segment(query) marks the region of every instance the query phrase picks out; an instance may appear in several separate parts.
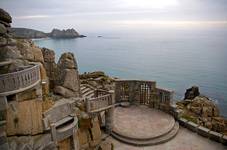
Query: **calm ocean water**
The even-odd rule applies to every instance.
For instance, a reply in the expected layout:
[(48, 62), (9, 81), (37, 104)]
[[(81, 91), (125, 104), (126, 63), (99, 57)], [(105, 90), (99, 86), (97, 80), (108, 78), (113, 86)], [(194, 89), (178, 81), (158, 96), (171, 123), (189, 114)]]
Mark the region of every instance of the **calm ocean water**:
[[(192, 29), (190, 30), (152, 30), (142, 33), (134, 31), (125, 32), (103, 33), (96, 34), (94, 33), (88, 33), (86, 38), (56, 40), (52, 39), (44, 39), (34, 40), (37, 45), (55, 50), (58, 59), (60, 54), (66, 51), (70, 51), (75, 54), (79, 67), (80, 73), (100, 70), (104, 71), (109, 75), (122, 78), (137, 79), (156, 80), (158, 86), (168, 88), (175, 91), (176, 100), (183, 98), (185, 90), (193, 85), (198, 85), (202, 94), (212, 98), (219, 105), (222, 115), (227, 117), (227, 29), (212, 29), (196, 30)], [(102, 37), (97, 37), (98, 35), (102, 35)]]

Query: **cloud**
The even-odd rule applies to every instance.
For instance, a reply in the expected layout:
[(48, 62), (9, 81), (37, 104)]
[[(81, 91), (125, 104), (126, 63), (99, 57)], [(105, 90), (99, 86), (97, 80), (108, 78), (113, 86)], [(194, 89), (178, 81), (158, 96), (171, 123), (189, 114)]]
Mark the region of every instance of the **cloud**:
[(32, 15), (28, 16), (15, 16), (14, 19), (24, 20), (29, 19), (41, 19), (46, 18), (50, 18), (53, 16), (47, 15)]

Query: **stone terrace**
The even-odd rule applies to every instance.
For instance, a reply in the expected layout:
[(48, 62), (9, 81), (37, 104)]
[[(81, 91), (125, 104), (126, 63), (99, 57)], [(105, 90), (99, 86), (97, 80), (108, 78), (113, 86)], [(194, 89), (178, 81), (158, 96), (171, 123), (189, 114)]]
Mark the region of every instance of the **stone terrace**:
[(201, 136), (189, 130), (182, 127), (181, 126), (176, 137), (169, 141), (165, 143), (157, 145), (151, 146), (142, 147), (138, 147), (130, 145), (125, 144), (118, 141), (111, 137), (108, 137), (106, 140), (113, 143), (114, 145), (114, 149), (117, 150), (226, 150), (227, 148), (227, 146), (225, 146), (220, 143), (215, 142)]

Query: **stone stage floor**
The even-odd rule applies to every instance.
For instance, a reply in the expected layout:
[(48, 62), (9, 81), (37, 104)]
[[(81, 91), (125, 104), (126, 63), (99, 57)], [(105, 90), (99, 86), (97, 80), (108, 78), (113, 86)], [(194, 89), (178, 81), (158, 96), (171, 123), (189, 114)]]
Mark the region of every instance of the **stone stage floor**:
[(121, 107), (119, 107), (115, 108), (114, 113), (114, 124), (113, 131), (117, 133), (124, 136), (131, 138), (140, 139), (148, 139), (160, 136), (170, 131), (173, 127), (175, 123), (175, 122), (174, 118), (170, 115), (158, 110), (150, 108), (146, 106), (142, 105), (138, 106), (131, 106), (127, 108)]
[[(189, 130), (185, 128), (181, 127), (180, 128), (177, 135), (174, 138), (167, 142), (162, 144), (150, 146), (140, 147), (138, 147), (122, 143), (115, 139), (110, 136), (105, 140), (108, 142), (113, 143), (114, 147), (114, 150), (227, 150), (227, 146), (225, 146), (220, 143), (218, 143), (207, 138), (201, 136), (196, 133)], [(105, 137), (108, 135), (103, 134), (103, 137)]]

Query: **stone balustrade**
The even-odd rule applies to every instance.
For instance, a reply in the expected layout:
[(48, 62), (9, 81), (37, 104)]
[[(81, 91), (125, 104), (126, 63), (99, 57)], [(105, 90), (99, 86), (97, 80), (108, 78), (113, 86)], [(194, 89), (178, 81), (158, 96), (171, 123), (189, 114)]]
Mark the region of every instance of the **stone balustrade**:
[(86, 100), (86, 102), (87, 112), (92, 113), (99, 112), (107, 109), (113, 106), (114, 104), (113, 99), (111, 94), (106, 94), (108, 95), (105, 95), (89, 99)]
[(40, 78), (40, 70), (39, 65), (34, 65), (34, 66), (18, 71), (6, 74), (1, 74), (0, 77), (0, 96), (3, 96), (17, 93), (28, 89), (32, 87), (38, 83), (41, 79)]
[(156, 83), (155, 81), (137, 80), (117, 80), (115, 83), (115, 94), (116, 102), (119, 103), (127, 102), (137, 104), (149, 105), (150, 107), (160, 109), (165, 111), (169, 111), (170, 107), (170, 103), (173, 97), (173, 91), (168, 90), (166, 89), (158, 88), (156, 87)]
[(51, 133), (52, 139), (54, 142), (58, 142), (63, 140), (69, 137), (73, 137), (76, 132), (77, 132), (78, 128), (78, 119), (76, 115), (75, 117), (75, 113), (73, 109), (73, 101), (70, 101), (66, 99), (62, 99), (58, 101), (57, 101), (54, 106), (50, 108), (50, 109), (43, 113), (43, 120), (44, 130), (49, 131), (50, 129)]

